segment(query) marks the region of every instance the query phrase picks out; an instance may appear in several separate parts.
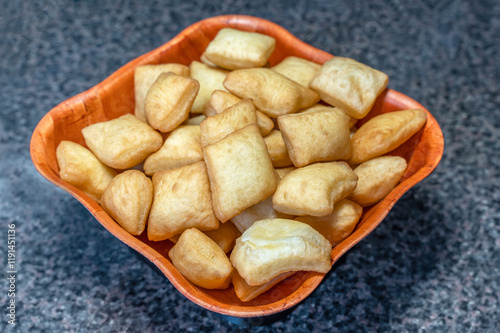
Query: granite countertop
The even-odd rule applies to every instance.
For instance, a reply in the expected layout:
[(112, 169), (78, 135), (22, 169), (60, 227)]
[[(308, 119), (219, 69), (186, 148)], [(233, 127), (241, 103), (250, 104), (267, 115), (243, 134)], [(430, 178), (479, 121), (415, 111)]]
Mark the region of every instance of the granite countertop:
[[(265, 0), (179, 1), (87, 1), (53, 0), (15, 2), (2, 0), (0, 18), (0, 240), (2, 277), (8, 278), (8, 225), (16, 225), (16, 327), (8, 324), (8, 285), (3, 278), (0, 300), (2, 307), (0, 332), (230, 332), (251, 330), (257, 332), (376, 332), (500, 332), (500, 65), (500, 5), (499, 1), (405, 0), (375, 1), (269, 1)], [(166, 279), (125, 245), (113, 237), (70, 195), (49, 183), (34, 169), (29, 154), (30, 136), (38, 121), (55, 105), (97, 84), (130, 60), (165, 43), (190, 24), (210, 16), (235, 13), (258, 16), (276, 22), (307, 43), (331, 53), (354, 58), (390, 75), (389, 87), (412, 97), (429, 109), (442, 127), (445, 140), (444, 156), (438, 168), (427, 178), (405, 194), (378, 228), (340, 260), (314, 293), (296, 307), (273, 322), (236, 323), (200, 307), (185, 298)]]

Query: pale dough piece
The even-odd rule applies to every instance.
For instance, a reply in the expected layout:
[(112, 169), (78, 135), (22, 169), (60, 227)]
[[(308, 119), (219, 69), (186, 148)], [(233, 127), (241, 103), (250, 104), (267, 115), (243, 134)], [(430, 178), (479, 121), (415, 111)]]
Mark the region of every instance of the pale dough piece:
[(154, 196), (148, 222), (148, 240), (157, 241), (168, 239), (175, 235), (180, 233), (189, 228), (195, 227), (203, 231), (218, 229), (220, 223), (215, 216), (213, 211), (209, 180), (206, 169), (205, 163), (202, 161), (175, 169), (163, 170), (155, 173), (152, 178), (154, 189)]
[(214, 242), (218, 244), (225, 253), (231, 251), (235, 244), (236, 239), (241, 236), (241, 232), (236, 228), (234, 224), (228, 222), (226, 223), (221, 223), (218, 229), (209, 231), (204, 231), (204, 234), (211, 238)]
[(202, 115), (199, 115), (189, 118), (185, 120), (184, 124), (189, 125), (200, 125), (203, 120), (206, 119), (206, 116), (201, 114)]
[(292, 166), (288, 167), (282, 168), (276, 168), (275, 170), (278, 175), (279, 178), (281, 179), (287, 174), (292, 171), (296, 169), (296, 167)]
[(274, 167), (277, 168), (287, 167), (293, 165), (292, 161), (290, 159), (286, 145), (284, 140), (280, 131), (276, 130), (272, 130), (271, 133), (264, 137), (265, 142), (270, 156)]
[(208, 45), (203, 55), (208, 61), (220, 67), (231, 70), (245, 68), (261, 67), (266, 65), (269, 57), (274, 50), (275, 46), (275, 38), (255, 32), (247, 32), (229, 28), (224, 28), (219, 31), (214, 39)]
[(281, 116), (278, 119), (278, 124), (291, 160), (296, 167), (301, 167), (316, 162), (321, 162), (339, 160), (350, 160), (352, 153), (352, 146), (350, 138), (349, 123), (349, 119), (343, 112), (336, 108), (327, 109)]
[(153, 128), (165, 133), (169, 132), (176, 128), (189, 117), (191, 107), (198, 93), (199, 87), (199, 82), (191, 78), (169, 72), (160, 74), (149, 90), (145, 102), (145, 110), (147, 121)]
[(351, 116), (357, 119), (364, 118), (368, 113), (372, 107), (376, 99), (383, 91), (386, 87), (389, 81), (388, 76), (384, 73), (352, 59), (335, 56), (335, 57), (325, 62), (320, 70), (309, 84), (309, 88), (317, 92), (323, 101), (340, 108), (344, 110)]
[(228, 91), (241, 98), (250, 98), (258, 110), (270, 117), (276, 117), (286, 114), (294, 113), (301, 109), (309, 107), (315, 104), (319, 101), (319, 97), (317, 93), (303, 86), (268, 68), (252, 68), (236, 70), (229, 73), (223, 83)]
[(317, 163), (302, 167), (292, 171), (283, 177), (279, 183), (272, 200), (274, 209), (285, 214), (300, 216), (308, 215), (315, 216), (325, 216), (332, 213), (334, 208), (334, 204), (347, 196), (353, 191), (357, 184), (357, 176), (346, 162), (330, 162), (328, 163)]
[(197, 286), (208, 289), (226, 289), (231, 282), (231, 278), (233, 269), (229, 260), (223, 250), (211, 239), (196, 228), (189, 228), (183, 232), (178, 241), (169, 252), (169, 256), (174, 266), (184, 277)]
[(160, 149), (156, 152), (148, 156), (144, 162), (143, 166), (144, 170), (147, 175), (153, 175), (155, 172), (166, 169), (171, 169), (190, 164), (203, 160), (203, 156), (200, 138), (201, 137), (199, 125), (188, 125), (184, 126), (181, 126), (171, 132)]
[(137, 170), (128, 170), (117, 175), (105, 190), (102, 197), (101, 205), (106, 212), (121, 226), (128, 232), (133, 235), (140, 235), (144, 230), (153, 198), (153, 188), (152, 181), (141, 172)]
[(136, 67), (134, 74), (135, 107), (135, 115), (140, 121), (147, 122), (144, 106), (146, 96), (151, 86), (156, 80), (161, 73), (171, 72), (179, 75), (186, 76), (190, 75), (189, 67), (181, 64), (173, 63), (168, 64), (146, 65)]
[(220, 221), (224, 222), (237, 215), (247, 208), (252, 206), (265, 199), (276, 190), (276, 181), (274, 169), (258, 126), (253, 124), (229, 134), (225, 138), (203, 148), (203, 152), (209, 175), (215, 214)]
[(321, 110), (329, 110), (336, 109), (341, 111), (348, 117), (349, 121), (349, 128), (351, 128), (355, 126), (358, 120), (359, 119), (354, 118), (350, 116), (343, 110), (339, 108), (325, 105), (321, 104), (316, 104), (311, 107), (304, 109), (298, 111), (297, 113), (301, 113), (318, 111)]
[(292, 220), (282, 219), (269, 219), (256, 222), (237, 239), (230, 257), (231, 262), (245, 282), (252, 286), (257, 286), (268, 282), (284, 273), (294, 271), (314, 271), (322, 273), (328, 272), (331, 266), (330, 256), (332, 247), (328, 240), (307, 224)]
[(139, 120), (133, 114), (127, 114), (115, 119), (90, 125), (82, 129), (82, 133), (86, 143), (90, 150), (105, 164), (113, 168), (120, 169), (128, 169), (142, 162), (150, 154), (158, 150), (162, 146), (163, 140), (161, 135), (147, 124)]
[(198, 94), (191, 108), (191, 113), (202, 113), (204, 109), (204, 106), (210, 98), (211, 95), (214, 90), (226, 90), (223, 85), (223, 82), (229, 72), (223, 69), (213, 68), (202, 63), (197, 61), (193, 61), (190, 65), (190, 69), (191, 77), (199, 82), (199, 86), (200, 85)]
[(271, 68), (273, 70), (304, 86), (308, 87), (310, 81), (317, 73), (321, 69), (321, 65), (305, 59), (293, 56), (288, 56), (279, 63)]
[(280, 282), (284, 280), (294, 274), (296, 273), (292, 271), (284, 273), (279, 275), (268, 282), (261, 285), (255, 286), (251, 286), (240, 276), (236, 270), (235, 271), (232, 277), (232, 281), (236, 295), (242, 302), (247, 302), (255, 298), (261, 294), (267, 291)]
[(245, 99), (229, 107), (223, 112), (213, 116), (208, 117), (200, 124), (201, 132), (201, 142), (202, 146), (206, 146), (222, 139), (229, 134), (250, 124), (257, 124), (257, 120), (255, 108), (250, 100)]
[(364, 207), (370, 206), (381, 200), (394, 189), (406, 170), (407, 164), (404, 158), (397, 156), (384, 156), (375, 158), (362, 163), (353, 170), (358, 176), (358, 183), (356, 188), (348, 198), (353, 201)]
[(116, 174), (116, 172), (102, 163), (90, 150), (76, 143), (69, 141), (61, 141), (56, 150), (56, 156), (59, 169), (59, 174), (62, 180), (74, 186), (84, 192), (95, 201), (99, 202), (103, 193)]
[(352, 138), (353, 152), (352, 157), (349, 163), (355, 165), (376, 157), (383, 155), (395, 149), (405, 142), (422, 128), (426, 124), (427, 116), (424, 111), (416, 109), (400, 111), (390, 112), (381, 114), (374, 117), (362, 125), (355, 133)]
[(298, 217), (294, 220), (306, 223), (322, 234), (334, 247), (351, 234), (360, 218), (363, 212), (363, 208), (356, 203), (347, 199), (343, 199), (335, 204), (335, 208), (331, 214), (322, 217), (306, 216)]

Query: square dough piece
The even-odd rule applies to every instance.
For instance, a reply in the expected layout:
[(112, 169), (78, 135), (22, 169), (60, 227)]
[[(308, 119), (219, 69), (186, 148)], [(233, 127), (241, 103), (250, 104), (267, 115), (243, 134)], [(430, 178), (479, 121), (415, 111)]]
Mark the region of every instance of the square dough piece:
[(193, 61), (189, 66), (191, 77), (199, 82), (199, 90), (191, 108), (191, 113), (202, 113), (204, 109), (204, 105), (206, 104), (214, 90), (226, 90), (223, 84), (226, 77), (229, 72), (225, 70), (217, 68), (213, 68), (197, 61)]
[(212, 199), (210, 191), (210, 186), (205, 164), (203, 161), (175, 169), (163, 170), (158, 172), (153, 175), (154, 196), (148, 222), (148, 236), (149, 240), (156, 241), (164, 240), (181, 233), (185, 230), (193, 227), (203, 231), (212, 230), (219, 228), (219, 222), (215, 216), (212, 205)]
[(388, 76), (382, 72), (349, 58), (337, 57), (337, 56), (324, 63), (321, 69), (309, 84), (309, 88), (315, 91), (320, 95), (321, 99), (330, 104), (338, 107), (344, 110), (351, 116), (357, 119), (364, 118), (372, 107), (376, 99), (386, 87), (388, 83)]
[(161, 135), (147, 124), (141, 121), (131, 114), (128, 114), (115, 119), (90, 125), (81, 130), (87, 145), (94, 154), (105, 164), (113, 168), (120, 169), (128, 169), (142, 162), (150, 154), (158, 150), (162, 146), (163, 140)]
[(216, 36), (209, 44), (204, 52), (203, 57), (212, 63), (220, 67), (231, 70), (246, 68), (261, 67), (266, 65), (269, 57), (274, 50), (275, 46), (275, 38), (255, 32), (247, 32), (229, 28), (223, 28), (218, 32)]
[(292, 161), (290, 159), (287, 148), (282, 136), (281, 132), (277, 130), (272, 130), (270, 134), (264, 137), (264, 142), (265, 141), (274, 167), (277, 168), (287, 167), (293, 165)]
[(289, 56), (284, 59), (278, 64), (270, 68), (279, 73), (304, 86), (304, 87), (308, 87), (310, 81), (317, 73), (322, 66), (311, 61), (301, 58), (293, 56)]
[(255, 124), (249, 125), (230, 134), (223, 139), (203, 148), (203, 152), (209, 175), (215, 214), (220, 221), (224, 222), (239, 214), (247, 208), (252, 206), (265, 199), (275, 191), (277, 182), (271, 160), (267, 151), (266, 145), (260, 133), (259, 127)]
[(301, 167), (316, 162), (321, 162), (339, 160), (350, 160), (352, 153), (352, 146), (350, 138), (349, 117), (336, 107), (327, 109), (282, 116), (278, 118), (278, 124), (291, 160), (296, 167)]

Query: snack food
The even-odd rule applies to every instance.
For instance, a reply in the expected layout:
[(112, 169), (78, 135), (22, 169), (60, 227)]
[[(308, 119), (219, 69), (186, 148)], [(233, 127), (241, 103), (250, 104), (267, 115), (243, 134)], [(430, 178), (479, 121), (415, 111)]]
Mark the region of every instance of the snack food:
[(191, 113), (203, 113), (204, 106), (209, 99), (213, 91), (218, 90), (226, 90), (223, 85), (223, 82), (229, 72), (225, 70), (211, 67), (203, 63), (194, 60), (189, 66), (191, 77), (199, 82), (199, 91), (195, 99), (191, 108)]
[(310, 80), (315, 76), (322, 66), (311, 61), (301, 58), (293, 56), (289, 56), (284, 59), (278, 64), (270, 68), (271, 69), (296, 82), (304, 86), (304, 87), (308, 87)]

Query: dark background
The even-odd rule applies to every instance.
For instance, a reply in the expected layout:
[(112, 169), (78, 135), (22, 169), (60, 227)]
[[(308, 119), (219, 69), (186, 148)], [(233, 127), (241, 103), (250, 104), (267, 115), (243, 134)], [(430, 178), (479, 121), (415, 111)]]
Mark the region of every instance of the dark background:
[[(257, 332), (318, 332), (322, 331), (361, 332), (498, 332), (500, 327), (500, 180), (500, 102), (500, 3), (496, 1), (459, 1), (403, 0), (377, 1), (229, 1), (73, 1), (69, 0), (17, 1), (2, 0), (0, 7), (0, 257), (1, 277), (6, 277), (7, 223), (16, 223), (18, 256), (17, 307), (18, 332), (227, 332), (250, 330)], [(389, 87), (407, 94), (428, 108), (442, 127), (445, 140), (444, 157), (434, 173), (405, 194), (378, 228), (340, 260), (318, 289), (290, 313), (270, 325), (257, 327), (239, 326), (194, 304), (183, 296), (163, 277), (125, 245), (111, 236), (73, 197), (52, 185), (38, 174), (30, 161), (29, 144), (31, 133), (42, 116), (59, 103), (95, 85), (132, 59), (166, 42), (192, 23), (211, 16), (237, 13), (257, 16), (276, 22), (307, 43), (331, 53), (354, 58), (390, 75)], [(0, 331), (11, 331), (6, 322), (7, 283), (2, 279), (0, 294), (1, 316)]]

